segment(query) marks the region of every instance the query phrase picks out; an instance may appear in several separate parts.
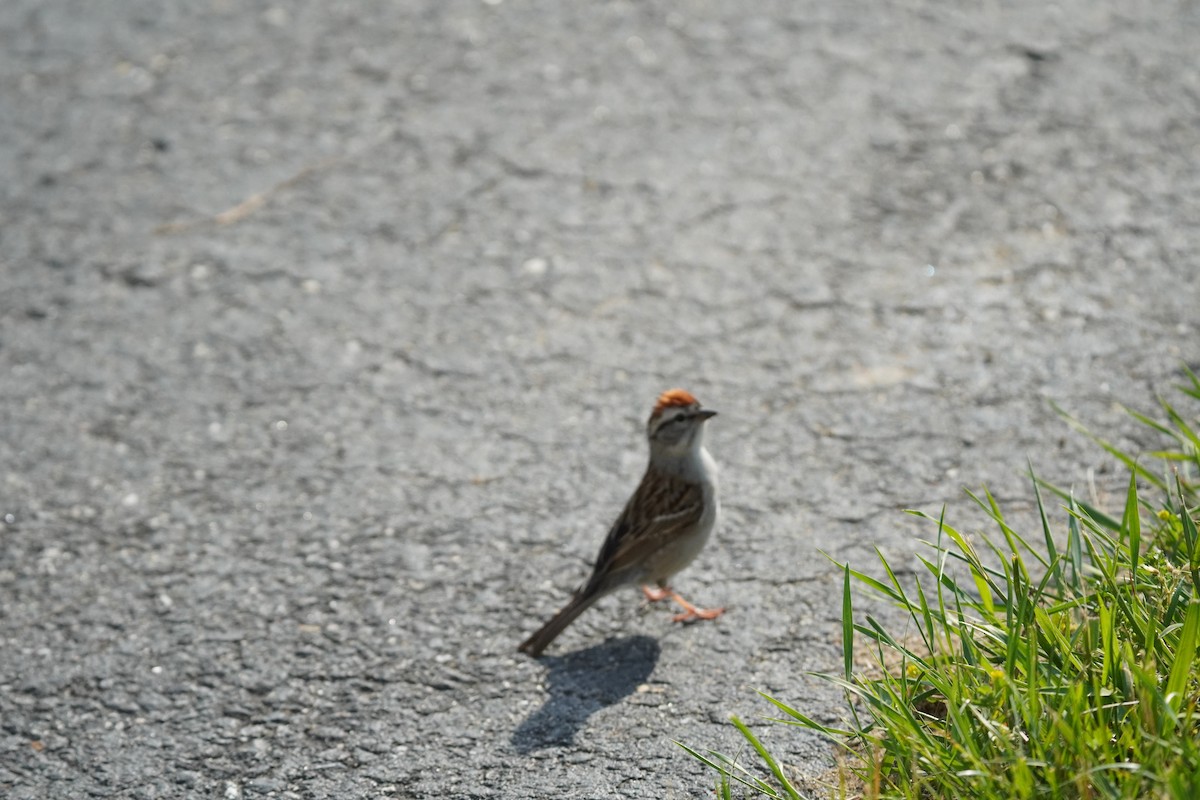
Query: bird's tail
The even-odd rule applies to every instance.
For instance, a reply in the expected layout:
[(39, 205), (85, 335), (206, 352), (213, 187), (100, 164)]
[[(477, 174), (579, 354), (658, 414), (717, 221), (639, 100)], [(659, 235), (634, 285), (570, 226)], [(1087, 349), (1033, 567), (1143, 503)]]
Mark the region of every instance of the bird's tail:
[(518, 650), (522, 651), (535, 658), (539, 657), (545, 648), (572, 622), (584, 611), (596, 602), (605, 593), (592, 591), (588, 592), (584, 587), (569, 602), (544, 625), (540, 629), (519, 645)]

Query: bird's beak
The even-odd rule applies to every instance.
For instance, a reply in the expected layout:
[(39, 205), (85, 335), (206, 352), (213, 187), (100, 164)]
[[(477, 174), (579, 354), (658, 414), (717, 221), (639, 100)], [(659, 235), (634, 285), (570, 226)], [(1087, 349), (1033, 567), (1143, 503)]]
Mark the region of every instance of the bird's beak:
[(709, 409), (700, 409), (694, 412), (693, 416), (703, 421), (716, 416), (719, 412)]

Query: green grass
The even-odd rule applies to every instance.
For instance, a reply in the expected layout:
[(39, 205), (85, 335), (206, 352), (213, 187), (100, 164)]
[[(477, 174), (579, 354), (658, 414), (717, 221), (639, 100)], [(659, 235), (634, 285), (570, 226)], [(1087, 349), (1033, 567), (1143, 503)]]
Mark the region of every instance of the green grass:
[[(994, 523), (994, 533), (967, 537), (942, 519), (928, 519), (936, 531), (915, 581), (899, 580), (881, 552), (876, 576), (842, 565), (844, 665), (841, 674), (818, 676), (842, 688), (848, 700), (845, 726), (832, 728), (767, 695), (780, 722), (819, 732), (837, 742), (843, 756), (824, 796), (879, 798), (1200, 798), (1200, 542), (1195, 475), (1200, 469), (1200, 440), (1186, 417), (1162, 400), (1166, 423), (1132, 412), (1135, 419), (1170, 438), (1171, 448), (1146, 455), (1164, 471), (1162, 475), (1098, 437), (1093, 437), (1129, 469), (1129, 484), (1119, 516), (1111, 516), (1033, 478), (1041, 529), (1027, 536), (1012, 528), (991, 494), (971, 495)], [(766, 769), (716, 753), (683, 748), (718, 772), (718, 797), (733, 797), (735, 790), (773, 798), (802, 798), (786, 767), (765, 748), (747, 725), (734, 717), (733, 722)], [(904, 636), (890, 630), (873, 617), (855, 618), (856, 588), (886, 597), (905, 613)], [(1060, 498), (1065, 522), (1055, 529), (1042, 490)], [(1200, 381), (1189, 370), (1184, 395), (1200, 401)], [(1152, 505), (1139, 489), (1139, 481), (1158, 501)], [(874, 666), (861, 668), (864, 649)]]

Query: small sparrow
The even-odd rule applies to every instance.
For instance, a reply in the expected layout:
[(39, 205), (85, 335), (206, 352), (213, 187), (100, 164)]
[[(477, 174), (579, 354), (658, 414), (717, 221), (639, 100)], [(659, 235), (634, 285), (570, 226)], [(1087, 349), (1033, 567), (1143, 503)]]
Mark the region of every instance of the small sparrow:
[(672, 389), (661, 394), (646, 424), (650, 451), (649, 463), (642, 481), (607, 534), (591, 574), (563, 609), (517, 648), (536, 658), (581, 613), (607, 594), (623, 586), (639, 584), (648, 600), (655, 601), (670, 597), (685, 609), (673, 618), (677, 622), (716, 618), (725, 610), (695, 608), (669, 587), (669, 579), (695, 559), (709, 538), (719, 512), (716, 464), (703, 445), (704, 423), (718, 412), (701, 408), (699, 402), (686, 390)]

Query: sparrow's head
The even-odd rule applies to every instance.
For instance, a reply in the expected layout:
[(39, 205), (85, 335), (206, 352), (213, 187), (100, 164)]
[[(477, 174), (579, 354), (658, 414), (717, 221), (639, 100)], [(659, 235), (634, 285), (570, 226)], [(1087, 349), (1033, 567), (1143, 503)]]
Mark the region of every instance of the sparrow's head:
[(682, 389), (671, 389), (660, 395), (647, 423), (647, 434), (652, 446), (684, 450), (701, 441), (700, 433), (705, 421), (716, 415), (716, 411), (704, 409), (692, 394)]

